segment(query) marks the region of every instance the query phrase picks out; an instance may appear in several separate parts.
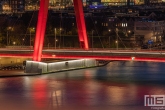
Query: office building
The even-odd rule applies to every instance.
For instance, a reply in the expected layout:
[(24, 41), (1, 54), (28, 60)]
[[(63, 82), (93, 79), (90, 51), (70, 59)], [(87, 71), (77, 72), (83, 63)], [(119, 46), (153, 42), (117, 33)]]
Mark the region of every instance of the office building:
[(9, 7), (11, 8), (11, 12), (14, 13), (20, 13), (25, 11), (25, 0), (9, 0)]
[(20, 13), (25, 11), (25, 0), (1, 0), (0, 3), (0, 13), (7, 13), (5, 14), (12, 13)]

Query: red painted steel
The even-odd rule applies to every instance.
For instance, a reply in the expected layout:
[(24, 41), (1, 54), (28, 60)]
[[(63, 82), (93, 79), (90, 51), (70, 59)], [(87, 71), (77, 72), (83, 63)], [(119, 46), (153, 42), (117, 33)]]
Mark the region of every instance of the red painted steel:
[(81, 48), (85, 48), (83, 49), (88, 50), (89, 49), (87, 35), (86, 31), (86, 27), (84, 17), (83, 7), (82, 0), (73, 0), (74, 4), (74, 8), (75, 12), (77, 25), (79, 38)]
[(38, 18), (37, 28), (35, 40), (34, 49), (33, 57), (33, 61), (40, 61), (41, 59), (42, 52), (44, 40), (45, 32), (46, 24), (47, 20), (47, 16), (48, 10), (49, 0), (41, 0), (40, 2), (40, 6)]
[[(49, 0), (41, 0), (40, 2), (40, 6), (38, 18), (37, 28), (35, 40), (34, 50), (33, 57), (33, 61), (40, 61), (41, 59), (42, 52), (44, 40), (45, 32), (46, 25), (47, 19), (48, 8)], [(78, 30), (78, 32), (80, 44), (81, 47), (87, 50), (89, 49), (87, 36), (86, 31), (85, 21), (84, 18), (83, 7), (82, 0), (74, 0), (74, 7), (76, 18)]]

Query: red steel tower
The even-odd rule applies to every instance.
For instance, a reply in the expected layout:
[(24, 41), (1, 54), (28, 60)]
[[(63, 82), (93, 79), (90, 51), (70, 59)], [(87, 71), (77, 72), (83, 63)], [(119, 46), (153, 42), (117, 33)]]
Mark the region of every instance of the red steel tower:
[[(48, 10), (49, 0), (40, 0), (40, 6), (38, 18), (36, 33), (35, 39), (34, 50), (33, 57), (33, 61), (41, 61), (42, 52), (44, 40), (45, 32), (46, 25), (47, 19)], [(78, 34), (80, 43), (80, 47), (86, 50), (88, 50), (89, 49), (87, 36), (86, 31), (86, 27), (84, 17), (83, 9), (82, 0), (73, 0), (74, 4), (74, 8), (76, 17), (77, 26), (78, 30)]]

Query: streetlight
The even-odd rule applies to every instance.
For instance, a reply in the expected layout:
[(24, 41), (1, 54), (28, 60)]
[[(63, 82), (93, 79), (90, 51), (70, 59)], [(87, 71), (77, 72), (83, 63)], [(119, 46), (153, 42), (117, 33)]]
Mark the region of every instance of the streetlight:
[(54, 37), (55, 45), (55, 50), (56, 48), (56, 27), (54, 31), (55, 31), (55, 39)]
[(163, 46), (162, 41), (162, 36), (160, 36), (160, 41), (161, 51), (161, 55), (162, 53), (162, 44)]
[(116, 30), (117, 40), (116, 41), (117, 47), (116, 47), (118, 51), (118, 28), (116, 28)]
[(7, 37), (6, 44), (8, 47), (8, 29), (7, 32)]
[(23, 40), (22, 45), (24, 45), (24, 38), (23, 37), (22, 42)]
[(92, 30), (92, 51), (93, 49), (93, 34), (94, 30)]
[(16, 42), (14, 40), (13, 44), (15, 47)]
[(61, 35), (62, 28), (60, 28), (60, 35), (59, 44), (59, 48), (61, 47), (60, 43), (61, 45), (61, 38), (62, 40)]
[(59, 3), (59, 11), (61, 7)]
[(30, 28), (29, 32), (30, 30), (30, 38), (29, 43), (30, 41), (30, 48), (31, 46), (31, 34), (33, 30), (34, 32), (35, 28)]
[(116, 47), (118, 51), (118, 41), (116, 40), (115, 42), (117, 47)]
[(31, 46), (31, 28), (30, 31), (30, 38), (29, 43), (30, 41), (30, 48)]
[(9, 42), (9, 31), (13, 29), (12, 27), (7, 27), (7, 38), (6, 43), (8, 46)]
[[(110, 47), (110, 35), (109, 37), (109, 49)], [(111, 29), (107, 30), (110, 32), (111, 32)]]

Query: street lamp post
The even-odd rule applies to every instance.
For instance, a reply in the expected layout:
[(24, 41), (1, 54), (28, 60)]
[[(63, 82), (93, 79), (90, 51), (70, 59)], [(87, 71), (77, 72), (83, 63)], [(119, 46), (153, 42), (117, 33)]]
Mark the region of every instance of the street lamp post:
[(8, 29), (7, 31), (7, 42), (6, 43), (8, 47)]
[(13, 44), (15, 47), (16, 42), (14, 40)]
[(24, 38), (22, 39), (23, 43), (22, 41), (22, 47), (24, 44)]
[(7, 27), (7, 34), (6, 43), (7, 47), (9, 43), (9, 31), (12, 31), (14, 29), (11, 27)]
[(92, 51), (93, 49), (93, 29), (92, 31)]
[[(109, 49), (110, 47), (110, 34), (109, 36)], [(107, 31), (111, 32), (111, 29), (110, 29)]]
[(30, 30), (30, 41), (29, 39), (30, 46), (31, 48), (31, 44), (32, 38), (31, 40), (32, 35), (31, 37), (32, 34), (32, 30), (34, 33), (35, 29), (36, 28), (30, 28), (29, 32)]
[(30, 44), (30, 48), (31, 46), (31, 28), (30, 31), (30, 42), (29, 40)]
[(162, 44), (163, 46), (162, 41), (162, 36), (160, 36), (160, 41), (161, 51), (161, 55), (162, 53)]
[(62, 38), (61, 34), (62, 28), (60, 28), (60, 35), (59, 44), (59, 48), (61, 48), (61, 44)]
[(55, 39), (54, 37), (55, 43), (55, 50), (56, 48), (56, 27), (54, 31), (55, 31)]
[(109, 50), (111, 46), (110, 45), (110, 35), (109, 38)]
[(116, 43), (117, 47), (116, 47), (118, 51), (118, 28), (116, 28), (116, 31), (117, 39)]

